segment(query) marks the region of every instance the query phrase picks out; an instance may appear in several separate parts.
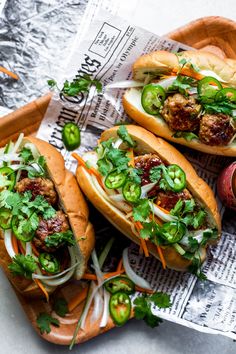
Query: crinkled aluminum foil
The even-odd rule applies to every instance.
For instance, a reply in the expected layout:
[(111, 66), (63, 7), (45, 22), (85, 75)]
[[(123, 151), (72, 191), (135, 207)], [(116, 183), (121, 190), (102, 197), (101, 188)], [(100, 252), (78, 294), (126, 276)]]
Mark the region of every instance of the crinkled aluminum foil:
[(75, 36), (76, 31), (84, 13), (88, 0), (7, 0), (0, 18), (0, 65), (14, 72), (19, 76), (18, 82), (3, 74), (0, 75), (0, 105), (14, 109), (27, 103), (37, 97), (48, 92), (47, 80), (51, 78), (60, 80), (65, 68), (67, 59), (71, 51), (71, 47)]

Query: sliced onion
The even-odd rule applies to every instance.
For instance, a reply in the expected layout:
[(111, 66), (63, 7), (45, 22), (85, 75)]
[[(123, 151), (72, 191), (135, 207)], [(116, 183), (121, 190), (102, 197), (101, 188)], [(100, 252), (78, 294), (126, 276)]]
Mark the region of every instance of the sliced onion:
[(141, 87), (145, 85), (145, 83), (136, 81), (134, 80), (123, 80), (125, 81), (121, 81), (113, 83), (107, 85), (106, 88), (110, 89), (111, 88), (126, 88)]
[[(94, 302), (93, 311), (90, 320), (91, 323), (96, 322), (99, 318), (100, 317), (104, 307), (104, 303), (103, 299), (104, 295), (104, 291), (102, 287), (95, 293), (94, 298)], [(96, 286), (94, 282), (93, 281), (93, 290)]]
[(136, 285), (145, 289), (152, 290), (151, 286), (148, 281), (147, 281), (135, 273), (131, 267), (129, 263), (128, 254), (128, 248), (125, 248), (123, 252), (123, 263), (125, 271), (127, 275)]
[(141, 187), (141, 198), (145, 198), (146, 197), (148, 192), (151, 191), (156, 184), (158, 182), (152, 182), (154, 183), (150, 183), (145, 185)]
[(109, 196), (112, 201), (120, 202), (121, 201), (125, 201), (125, 199), (123, 195), (124, 194), (114, 194)]
[(88, 165), (96, 169), (97, 169), (97, 165), (98, 157), (96, 152), (95, 151), (91, 151), (86, 153), (83, 155), (83, 160), (88, 163)]
[(176, 217), (170, 214), (168, 214), (163, 211), (155, 204), (151, 202), (149, 202), (151, 208), (156, 216), (160, 218), (162, 220), (166, 222), (168, 222), (173, 221), (177, 219)]
[(101, 284), (103, 280), (103, 274), (100, 267), (97, 255), (95, 249), (91, 252), (93, 253), (91, 255), (92, 259), (95, 272), (96, 275), (98, 280), (98, 284)]
[(31, 143), (27, 143), (23, 146), (26, 148), (30, 149), (35, 160), (40, 156), (38, 151), (35, 145)]
[[(91, 294), (87, 300), (86, 304), (80, 319), (81, 320), (81, 324), (80, 328), (83, 329), (85, 328), (85, 324), (88, 313), (93, 300), (96, 293), (104, 284), (107, 280), (106, 278), (100, 285), (99, 285), (94, 288)], [(112, 279), (117, 277), (117, 275), (110, 278), (108, 279)]]
[(219, 81), (222, 82), (226, 83), (226, 81), (224, 80), (218, 75), (214, 72), (210, 70), (200, 70), (199, 73), (204, 76), (209, 76), (213, 77)]
[(119, 147), (123, 142), (124, 141), (120, 138), (118, 139), (112, 144), (113, 146), (113, 148), (118, 149)]
[(12, 258), (15, 257), (16, 254), (13, 248), (12, 241), (12, 236), (10, 228), (9, 230), (5, 230), (4, 233), (4, 239), (5, 247), (9, 256)]
[(26, 251), (26, 255), (32, 255), (32, 247), (31, 242), (26, 242), (25, 251)]
[(172, 77), (165, 79), (162, 80), (157, 82), (157, 84), (161, 86), (165, 89), (166, 89), (172, 85), (175, 80), (176, 80), (177, 76), (172, 76)]
[(17, 152), (17, 151), (21, 144), (23, 140), (24, 136), (24, 135), (25, 134), (21, 133), (18, 138), (14, 145), (12, 152), (14, 153)]
[(109, 292), (107, 292), (104, 288), (104, 304), (103, 309), (104, 307), (102, 318), (100, 323), (100, 327), (106, 327), (107, 323), (108, 323), (109, 315), (109, 304), (110, 296)]
[(197, 240), (198, 243), (202, 243), (201, 242), (204, 236), (204, 232), (207, 232), (212, 230), (210, 229), (201, 229), (203, 230), (192, 231), (188, 231), (188, 233), (178, 242), (181, 244), (185, 246), (189, 246), (189, 243), (188, 238), (191, 237), (192, 237)]
[[(52, 276), (46, 276), (37, 274), (33, 274), (33, 278), (41, 279), (46, 285), (52, 286), (56, 286), (61, 285), (70, 279), (74, 273), (75, 269), (75, 267), (79, 264), (76, 261), (75, 255), (73, 247), (68, 247), (71, 259), (71, 264), (70, 268), (67, 269), (62, 272)], [(60, 276), (65, 275), (62, 277)]]
[(13, 161), (22, 162), (22, 160), (17, 153), (8, 153), (6, 154), (5, 154), (0, 157), (0, 161), (8, 162)]

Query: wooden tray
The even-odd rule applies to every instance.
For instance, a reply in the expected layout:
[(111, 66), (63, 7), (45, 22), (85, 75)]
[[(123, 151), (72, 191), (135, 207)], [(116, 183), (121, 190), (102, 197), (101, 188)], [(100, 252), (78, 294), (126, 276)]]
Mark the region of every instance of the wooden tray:
[[(204, 49), (213, 52), (221, 57), (236, 58), (236, 23), (230, 20), (218, 16), (202, 18), (188, 24), (166, 35), (175, 40), (198, 49)], [(0, 119), (0, 146), (4, 146), (9, 139), (15, 139), (20, 132), (24, 132), (26, 135), (31, 134), (35, 134), (45, 113), (50, 100), (51, 93), (32, 102), (10, 114)], [(59, 328), (53, 327), (51, 333), (42, 335), (44, 339), (57, 344), (68, 345), (70, 342), (83, 305), (83, 304), (75, 309), (71, 314), (61, 320), (61, 325)], [(50, 305), (41, 300), (28, 300), (17, 294), (18, 298), (34, 328), (40, 334), (36, 324), (36, 318), (39, 313), (45, 311), (47, 312), (52, 311)], [(76, 342), (79, 343), (90, 339), (97, 335), (110, 329), (114, 326), (111, 319), (105, 329), (100, 330), (99, 325), (90, 326), (88, 319), (85, 331), (79, 331)], [(73, 283), (63, 287), (60, 291), (61, 295), (69, 300), (75, 293), (79, 291), (78, 284)]]

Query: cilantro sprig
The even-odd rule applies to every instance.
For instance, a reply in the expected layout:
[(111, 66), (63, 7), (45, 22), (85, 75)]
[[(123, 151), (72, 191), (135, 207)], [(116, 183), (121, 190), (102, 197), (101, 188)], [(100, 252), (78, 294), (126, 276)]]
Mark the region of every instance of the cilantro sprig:
[(124, 126), (126, 125), (121, 125), (117, 131), (117, 135), (124, 141), (122, 142), (128, 143), (126, 144), (130, 147), (135, 147), (137, 145), (135, 141), (133, 140), (131, 136), (128, 132), (126, 127)]
[(56, 81), (52, 79), (48, 80), (47, 82), (50, 88), (56, 88), (65, 95), (68, 96), (76, 96), (81, 92), (89, 92), (90, 88), (94, 85), (98, 93), (102, 91), (102, 83), (97, 79), (93, 79), (90, 75), (86, 74), (84, 75), (75, 79), (71, 82), (70, 83), (67, 79), (64, 83), (62, 89), (59, 89), (59, 88)]
[(203, 209), (199, 209), (194, 200), (195, 199), (183, 200), (178, 200), (178, 201), (173, 209), (171, 209), (170, 214), (178, 217), (179, 220), (183, 222), (186, 226), (193, 226), (194, 229), (197, 229), (203, 225), (205, 221), (206, 217), (206, 211)]
[(48, 313), (43, 312), (38, 315), (36, 322), (41, 334), (47, 333), (48, 335), (51, 331), (51, 327), (49, 326), (53, 325), (57, 327), (61, 326), (60, 325), (60, 322), (55, 318), (48, 314)]
[(74, 238), (73, 233), (71, 230), (68, 230), (64, 232), (55, 233), (46, 237), (45, 242), (46, 246), (49, 247), (56, 247), (62, 244), (67, 244), (65, 245), (71, 246), (75, 245), (76, 242)]
[(12, 258), (12, 263), (9, 264), (8, 267), (11, 272), (13, 275), (14, 276), (23, 276), (28, 279), (32, 279), (32, 275), (35, 271), (37, 269), (37, 265), (36, 262), (32, 256), (28, 255), (25, 256), (21, 254), (19, 254)]
[(167, 294), (160, 292), (158, 292), (151, 295), (143, 294), (135, 299), (134, 302), (134, 315), (136, 319), (143, 319), (146, 323), (149, 326), (153, 328), (158, 326), (162, 321), (160, 318), (152, 313), (152, 306), (154, 305), (160, 308), (169, 308), (171, 305), (170, 296)]

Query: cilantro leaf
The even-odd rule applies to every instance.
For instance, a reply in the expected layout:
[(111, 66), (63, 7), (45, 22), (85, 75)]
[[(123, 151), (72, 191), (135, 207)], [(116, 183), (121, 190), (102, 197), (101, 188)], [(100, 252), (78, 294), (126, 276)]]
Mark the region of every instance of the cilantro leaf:
[(152, 222), (144, 222), (142, 223), (143, 229), (140, 230), (140, 237), (141, 237), (146, 240), (149, 239), (153, 241), (155, 243), (157, 242), (157, 238), (156, 237), (158, 234), (160, 230), (159, 226), (158, 225), (155, 221), (150, 221)]
[(193, 221), (193, 225), (194, 229), (198, 229), (204, 222), (206, 217), (206, 212), (203, 210), (199, 210), (194, 216)]
[(71, 230), (67, 230), (69, 231), (55, 233), (46, 237), (45, 239), (45, 243), (47, 247), (56, 247), (59, 245), (63, 244), (67, 244), (68, 246), (72, 246), (76, 243), (74, 238), (73, 233)]
[(104, 176), (105, 176), (109, 173), (111, 169), (111, 165), (107, 160), (105, 157), (103, 158), (102, 158), (97, 161), (98, 171)]
[(81, 92), (89, 92), (90, 88), (95, 85), (97, 92), (101, 92), (102, 90), (102, 85), (100, 81), (96, 79), (92, 79), (90, 75), (85, 74), (84, 76), (74, 79), (71, 83), (67, 80), (65, 81), (62, 89), (61, 92), (68, 96), (75, 96), (79, 94)]
[(162, 175), (162, 168), (159, 167), (161, 166), (157, 166), (150, 169), (150, 171), (149, 178), (151, 182), (157, 182), (161, 179)]
[(167, 92), (169, 93), (176, 92), (176, 91), (184, 95), (186, 95), (188, 94), (187, 90), (189, 89), (195, 84), (196, 80), (193, 79), (193, 78), (180, 75), (179, 74), (172, 84), (168, 89)]
[(58, 320), (59, 319), (54, 318), (50, 315), (47, 313), (41, 312), (37, 318), (36, 322), (40, 331), (41, 334), (46, 333), (50, 333), (51, 331), (50, 325), (53, 325), (59, 328), (60, 324)]
[(68, 307), (68, 305), (67, 301), (63, 298), (57, 298), (54, 303), (53, 305), (53, 309), (56, 313), (58, 315), (61, 317), (65, 317), (65, 315), (69, 312)]
[(199, 139), (199, 137), (195, 134), (191, 132), (176, 131), (172, 136), (172, 137), (177, 138), (183, 138), (187, 141), (192, 141), (194, 139)]
[(142, 169), (131, 168), (131, 170), (130, 168), (128, 172), (129, 174), (129, 179), (133, 181), (133, 182), (137, 184), (141, 184), (141, 179), (140, 175), (143, 173)]
[(169, 308), (171, 306), (170, 297), (168, 294), (160, 292), (157, 292), (150, 296), (150, 299), (157, 307), (162, 308)]
[(147, 217), (148, 217), (151, 211), (151, 206), (150, 208), (149, 200), (147, 199), (140, 199), (138, 203), (133, 207), (133, 215), (134, 221), (146, 221)]
[(49, 79), (48, 81), (47, 79), (47, 84), (48, 84), (50, 88), (56, 87), (57, 86), (57, 82), (53, 79)]
[(23, 147), (21, 150), (19, 155), (23, 158), (25, 164), (26, 164), (34, 160), (34, 158), (32, 152), (29, 148)]
[(21, 254), (19, 254), (12, 258), (12, 263), (10, 263), (8, 267), (14, 276), (23, 276), (28, 279), (32, 279), (32, 275), (35, 271), (37, 269), (37, 265), (36, 262), (33, 257), (29, 255), (25, 256)]
[(152, 305), (153, 304), (159, 307), (160, 308), (166, 308), (171, 306), (169, 295), (160, 292), (151, 295), (143, 294), (135, 299), (134, 302), (134, 315), (136, 319), (143, 319), (147, 324), (148, 325), (153, 328), (159, 325), (162, 321), (159, 317), (153, 314), (151, 309)]
[(118, 136), (124, 141), (122, 142), (128, 143), (126, 144), (130, 147), (135, 147), (136, 145), (136, 144), (128, 132), (126, 127), (125, 125), (121, 125), (117, 131)]

